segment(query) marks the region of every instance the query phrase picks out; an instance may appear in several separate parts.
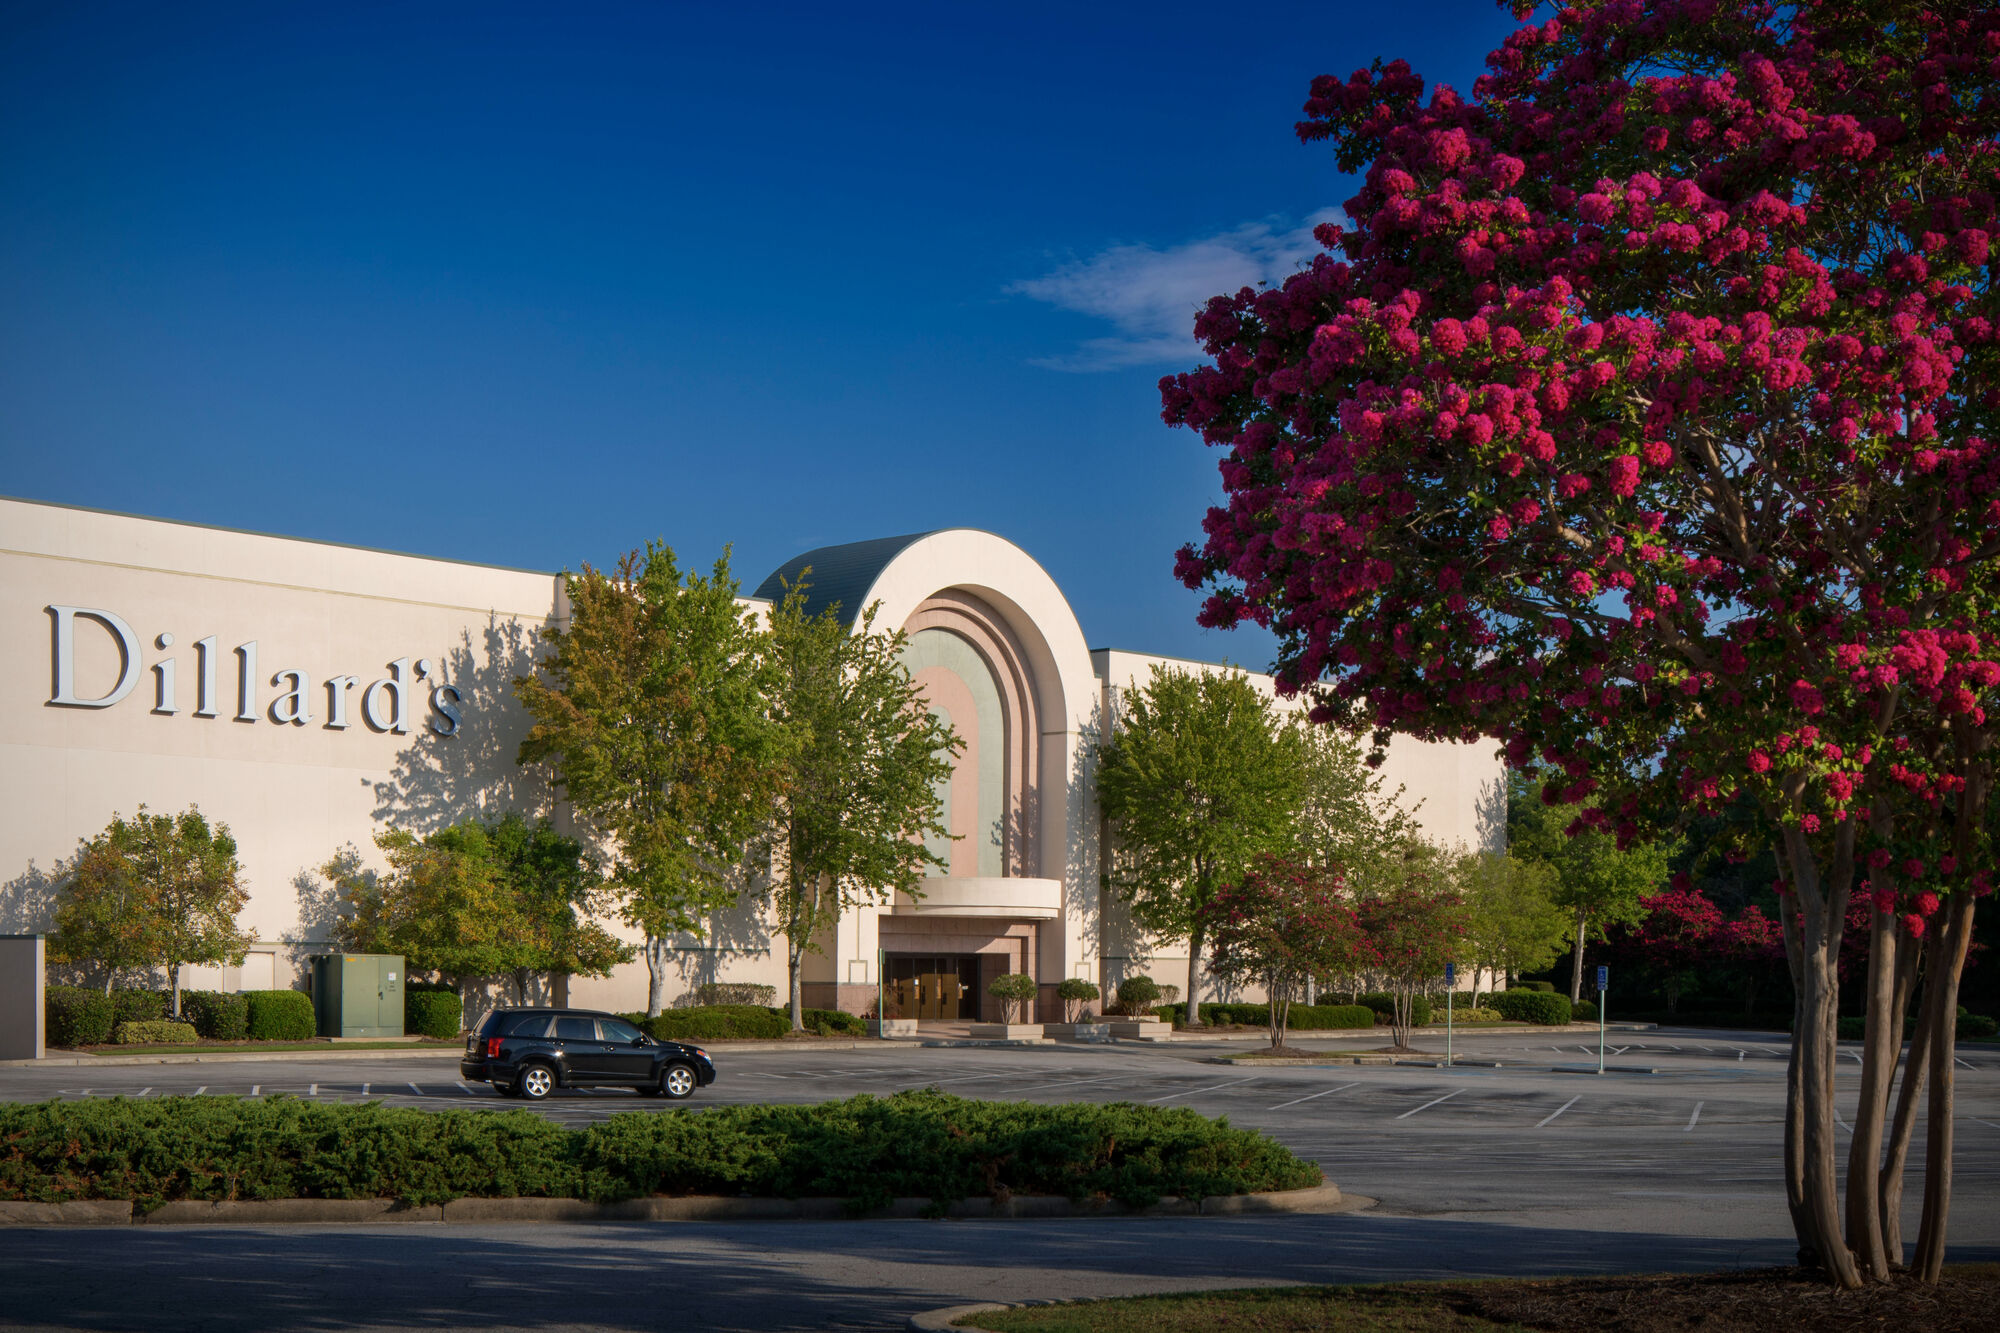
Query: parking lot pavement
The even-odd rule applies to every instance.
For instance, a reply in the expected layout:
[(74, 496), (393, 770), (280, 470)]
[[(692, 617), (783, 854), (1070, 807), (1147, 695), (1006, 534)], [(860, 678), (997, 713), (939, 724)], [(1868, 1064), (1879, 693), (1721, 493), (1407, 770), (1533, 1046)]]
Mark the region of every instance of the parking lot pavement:
[[(1660, 1072), (1594, 1074), (1596, 1050), (1567, 1034), (1471, 1036), (1454, 1040), (1457, 1067), (1301, 1066), (1266, 1068), (1210, 1062), (1247, 1048), (1219, 1043), (1095, 1046), (716, 1050), (719, 1080), (687, 1104), (807, 1102), (933, 1086), (963, 1096), (1055, 1103), (1084, 1100), (1188, 1108), (1262, 1130), (1321, 1165), (1333, 1181), (1395, 1213), (1504, 1219), (1536, 1225), (1632, 1227), (1696, 1236), (1786, 1234), (1779, 1159), (1785, 1047), (1778, 1038), (1686, 1031), (1607, 1034), (1608, 1063)], [(0, 1099), (37, 1100), (49, 1097), (274, 1096), (444, 1109), (513, 1110), (525, 1105), (459, 1079), (455, 1060), (399, 1060), (0, 1070)], [(2000, 1053), (1966, 1052), (1959, 1073), (1955, 1214), (1957, 1235), (2000, 1236)], [(674, 1105), (618, 1089), (563, 1090), (533, 1110), (564, 1123), (581, 1126), (628, 1110), (655, 1114)], [(1843, 1058), (1838, 1082), (1842, 1120), (1850, 1123), (1860, 1062)], [(1441, 1055), (1443, 1040), (1428, 1032), (1418, 1039)], [(1302, 1040), (1337, 1052), (1356, 1045)]]

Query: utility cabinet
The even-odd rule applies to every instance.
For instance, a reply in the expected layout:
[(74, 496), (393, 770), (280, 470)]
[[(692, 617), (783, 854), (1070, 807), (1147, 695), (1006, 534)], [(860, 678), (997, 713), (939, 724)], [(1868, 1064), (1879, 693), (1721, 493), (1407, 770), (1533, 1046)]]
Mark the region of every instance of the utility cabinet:
[(406, 981), (403, 957), (394, 955), (344, 954), (312, 957), (312, 994), (320, 1037), (399, 1037), (404, 1035), (404, 992)]

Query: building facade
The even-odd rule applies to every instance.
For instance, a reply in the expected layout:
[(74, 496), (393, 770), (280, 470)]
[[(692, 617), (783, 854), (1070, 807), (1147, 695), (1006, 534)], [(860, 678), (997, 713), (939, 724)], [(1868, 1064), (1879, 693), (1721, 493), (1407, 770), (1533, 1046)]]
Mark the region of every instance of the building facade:
[[(198, 807), (233, 830), (251, 899), (242, 919), (260, 938), (243, 966), (200, 970), (189, 985), (235, 990), (297, 984), (309, 955), (327, 951), (335, 906), (319, 868), (348, 845), (378, 865), (372, 835), (387, 826), (425, 833), (463, 819), (514, 811), (568, 821), (544, 774), (514, 761), (529, 720), (512, 699), (512, 681), (535, 670), (540, 635), (565, 618), (564, 577), (14, 500), (0, 500), (0, 934), (46, 929), (65, 861), (116, 814)], [(849, 911), (807, 959), (806, 1003), (865, 1013), (885, 989), (915, 1018), (975, 1019), (990, 976), (1013, 970), (1035, 976), (1047, 1004), (1058, 981), (1076, 976), (1111, 984), (1136, 971), (1172, 981), (1185, 973), (1185, 950), (1139, 937), (1099, 883), (1101, 828), (1090, 779), (1094, 742), (1119, 697), (1168, 659), (1088, 647), (1072, 609), (1046, 570), (1014, 544), (981, 530), (949, 529), (807, 551), (771, 574), (747, 602), (769, 601), (806, 575), (814, 609), (837, 603), (844, 618), (875, 604), (877, 626), (909, 633), (905, 662), (929, 702), (966, 742), (941, 795), (952, 838), (936, 848), (949, 864), (921, 894)], [(1497, 846), (1501, 766), (1490, 749), (1397, 740), (1387, 774), (1415, 800), (1428, 837), (1469, 846)], [(785, 983), (783, 946), (754, 896), (674, 944), (677, 988), (715, 982)], [(644, 1006), (647, 968), (633, 962), (605, 979), (574, 979), (569, 1002), (623, 1011)]]

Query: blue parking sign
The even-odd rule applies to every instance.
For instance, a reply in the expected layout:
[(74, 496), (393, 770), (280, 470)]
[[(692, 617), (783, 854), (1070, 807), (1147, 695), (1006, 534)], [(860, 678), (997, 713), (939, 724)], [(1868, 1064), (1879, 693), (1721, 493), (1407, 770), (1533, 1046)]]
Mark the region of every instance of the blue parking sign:
[(1448, 962), (1445, 964), (1444, 979), (1447, 985), (1453, 984), (1455, 979), (1454, 963)]
[(1598, 965), (1597, 972), (1596, 988), (1601, 992), (1608, 990), (1608, 965)]

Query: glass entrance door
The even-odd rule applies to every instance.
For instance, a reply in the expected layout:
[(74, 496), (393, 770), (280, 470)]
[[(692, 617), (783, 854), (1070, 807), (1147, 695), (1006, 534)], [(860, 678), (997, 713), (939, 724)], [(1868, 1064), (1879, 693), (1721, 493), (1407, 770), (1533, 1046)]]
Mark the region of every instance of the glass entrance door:
[(977, 955), (943, 955), (889, 954), (887, 980), (888, 997), (897, 1017), (947, 1021), (970, 1021), (979, 1019)]

